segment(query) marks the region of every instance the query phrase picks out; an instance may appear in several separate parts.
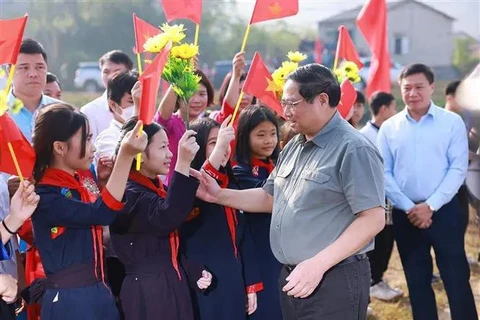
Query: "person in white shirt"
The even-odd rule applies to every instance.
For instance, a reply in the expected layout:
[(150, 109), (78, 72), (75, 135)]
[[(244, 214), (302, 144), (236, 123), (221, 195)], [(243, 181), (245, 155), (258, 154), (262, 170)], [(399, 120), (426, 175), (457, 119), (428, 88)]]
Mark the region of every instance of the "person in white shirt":
[[(102, 96), (92, 101), (81, 108), (81, 112), (85, 114), (89, 120), (90, 130), (92, 137), (92, 141), (96, 141), (97, 136), (110, 125), (113, 115), (110, 111), (107, 99), (107, 91), (106, 89)], [(99, 63), (102, 75), (102, 80), (105, 87), (107, 89), (109, 76), (120, 71), (132, 70), (133, 66), (133, 62), (127, 54), (119, 50), (115, 50), (106, 53), (99, 59)]]
[[(107, 86), (107, 95), (109, 111), (112, 115), (112, 119), (109, 127), (101, 132), (97, 137), (95, 143), (96, 150), (95, 157), (95, 162), (97, 166), (98, 185), (100, 189), (105, 186), (113, 168), (115, 152), (117, 146), (121, 138), (121, 129), (126, 120), (138, 114), (139, 101), (142, 90), (141, 84), (138, 80), (138, 72), (125, 70), (114, 74), (108, 79)], [(112, 289), (113, 294), (118, 298), (125, 273), (124, 267), (118, 259), (112, 246), (110, 240), (109, 228), (104, 226), (104, 244), (106, 248), (106, 263), (108, 274), (108, 281)]]
[[(385, 301), (391, 301), (402, 296), (403, 292), (401, 290), (391, 288), (383, 279), (384, 274), (387, 270), (389, 261), (393, 250), (394, 242), (394, 237), (392, 221), (391, 206), (387, 200), (386, 217), (386, 224), (384, 228), (375, 238), (375, 246), (374, 250), (368, 253), (371, 267), (371, 279), (370, 296), (377, 299)], [(392, 94), (384, 92), (377, 92), (372, 95), (369, 104), (372, 118), (360, 131), (371, 142), (375, 145), (380, 127), (386, 120), (396, 114), (396, 103), (395, 98)]]

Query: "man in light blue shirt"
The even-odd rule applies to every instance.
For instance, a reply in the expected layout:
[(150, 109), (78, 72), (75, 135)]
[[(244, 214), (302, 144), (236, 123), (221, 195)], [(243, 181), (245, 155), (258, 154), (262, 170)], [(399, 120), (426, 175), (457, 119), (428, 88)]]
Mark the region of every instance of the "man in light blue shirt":
[(434, 293), (431, 286), (433, 267), (430, 251), (433, 246), (435, 253), (436, 261), (448, 295), (452, 320), (477, 320), (478, 318), (469, 279), (470, 273), (464, 247), (464, 218), (461, 214), (456, 194), (465, 179), (468, 165), (468, 144), (464, 125), (460, 116), (436, 106), (431, 100), (434, 89), (434, 75), (431, 68), (422, 64), (411, 64), (403, 70), (399, 78), (405, 109), (385, 122), (380, 129), (377, 141), (378, 148), (384, 158), (386, 194), (394, 206), (393, 215), (395, 237), (407, 281), (414, 319), (438, 319)]

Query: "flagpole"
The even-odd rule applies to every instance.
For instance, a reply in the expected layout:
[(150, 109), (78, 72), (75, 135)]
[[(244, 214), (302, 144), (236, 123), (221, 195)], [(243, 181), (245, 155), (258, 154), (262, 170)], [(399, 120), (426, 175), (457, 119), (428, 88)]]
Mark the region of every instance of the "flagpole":
[[(139, 75), (143, 74), (142, 73), (142, 71), (141, 56), (139, 52), (137, 54), (137, 60)], [(141, 165), (141, 153), (138, 153), (136, 159), (136, 170), (139, 171), (140, 171)], [(140, 128), (140, 132), (143, 131), (143, 123)]]
[(234, 111), (232, 118), (230, 122), (230, 124), (234, 125), (233, 124), (238, 113), (239, 108), (242, 100), (243, 99), (244, 91), (242, 90), (240, 94), (236, 105)]
[(22, 175), (18, 161), (12, 145), (11, 142), (7, 142), (8, 147), (13, 161), (15, 166), (16, 171), (21, 183), (23, 184), (24, 180), (23, 175)]
[(241, 50), (240, 50), (241, 52), (245, 51), (245, 49), (248, 37), (250, 32), (251, 26), (251, 24), (248, 24), (244, 37), (242, 44)]
[(199, 36), (199, 34), (200, 24), (196, 24), (195, 36), (194, 41), (194, 45), (197, 46), (198, 46)]
[(139, 75), (141, 75), (142, 74), (142, 70), (141, 57), (140, 53), (137, 53), (137, 60)]

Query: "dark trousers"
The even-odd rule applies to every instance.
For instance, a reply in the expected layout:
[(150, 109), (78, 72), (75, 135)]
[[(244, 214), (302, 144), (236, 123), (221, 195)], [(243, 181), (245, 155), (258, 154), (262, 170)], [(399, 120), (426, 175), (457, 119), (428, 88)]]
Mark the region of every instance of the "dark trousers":
[(392, 225), (386, 225), (382, 231), (375, 236), (375, 249), (367, 253), (369, 258), (371, 270), (372, 277), (371, 278), (371, 284), (372, 286), (382, 281), (384, 273), (386, 272), (391, 255), (393, 250), (394, 244), (394, 234)]
[(464, 233), (466, 233), (469, 221), (469, 193), (467, 188), (466, 185), (462, 185), (459, 189), (457, 193), (457, 197), (459, 202), (460, 211), (460, 215), (464, 218), (465, 225), (464, 223)]
[(452, 201), (433, 214), (433, 224), (427, 229), (418, 229), (410, 223), (405, 212), (398, 210), (393, 210), (393, 217), (395, 237), (407, 282), (413, 314), (415, 320), (434, 320), (438, 319), (435, 297), (431, 284), (433, 268), (432, 258), (430, 251), (433, 246), (435, 252), (436, 262), (447, 294), (450, 307), (452, 320), (478, 320), (475, 304), (469, 281), (470, 271), (464, 247), (464, 235), (465, 217), (461, 215), (458, 201), (456, 196)]
[(286, 284), (286, 277), (290, 274), (286, 267), (282, 267), (279, 281), (280, 295), (280, 302), (284, 320), (366, 320), (367, 306), (368, 306), (370, 281), (371, 276), (369, 262), (367, 258), (357, 261), (334, 267), (325, 273), (319, 285), (310, 296), (304, 299), (288, 296), (282, 289)]

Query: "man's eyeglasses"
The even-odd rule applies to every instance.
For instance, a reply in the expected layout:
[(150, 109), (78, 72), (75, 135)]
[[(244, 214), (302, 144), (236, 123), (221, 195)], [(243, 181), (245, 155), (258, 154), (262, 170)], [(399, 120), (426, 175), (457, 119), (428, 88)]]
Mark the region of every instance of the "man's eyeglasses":
[(282, 107), (285, 110), (288, 106), (291, 110), (295, 110), (297, 105), (303, 101), (305, 100), (303, 98), (299, 100), (294, 102), (290, 101), (281, 100), (280, 103)]

